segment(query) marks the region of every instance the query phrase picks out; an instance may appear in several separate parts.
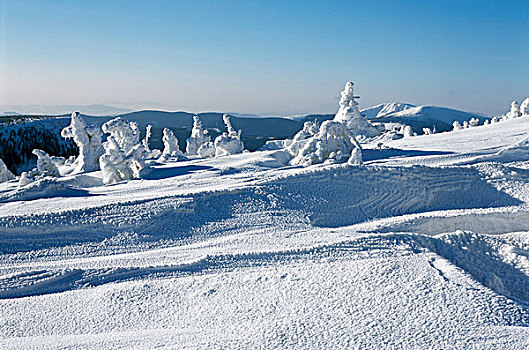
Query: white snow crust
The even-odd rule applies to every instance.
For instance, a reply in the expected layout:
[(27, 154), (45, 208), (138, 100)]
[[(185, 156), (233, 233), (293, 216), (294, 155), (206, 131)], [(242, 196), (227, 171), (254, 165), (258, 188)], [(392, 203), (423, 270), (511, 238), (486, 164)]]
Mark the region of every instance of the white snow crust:
[[(272, 150), (165, 161), (145, 160), (148, 143), (141, 143), (138, 128), (122, 119), (104, 125), (103, 130), (108, 134), (100, 170), (75, 174), (63, 172), (65, 161), (36, 151), (39, 161), (31, 182), (19, 187), (18, 181), (0, 182), (0, 349), (164, 348), (193, 349), (303, 348), (492, 349), (524, 349), (529, 347), (529, 119), (523, 115), (515, 118), (498, 117), (489, 124), (469, 127), (447, 132), (396, 139), (368, 139), (359, 145), (353, 132), (341, 122), (308, 123), (294, 139)], [(200, 148), (216, 155), (214, 142), (202, 144)], [(310, 163), (309, 167), (291, 166), (294, 158), (297, 164)], [(230, 139), (241, 135), (228, 128)]]

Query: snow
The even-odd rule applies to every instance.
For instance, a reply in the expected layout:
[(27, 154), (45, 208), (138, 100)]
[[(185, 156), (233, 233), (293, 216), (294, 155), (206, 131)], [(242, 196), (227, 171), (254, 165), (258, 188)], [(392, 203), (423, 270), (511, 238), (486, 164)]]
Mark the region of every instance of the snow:
[(162, 142), (163, 140), (164, 147), (163, 151), (161, 155), (161, 161), (166, 161), (172, 158), (176, 158), (177, 160), (183, 156), (183, 154), (179, 147), (178, 140), (175, 136), (173, 132), (168, 128), (164, 128)]
[(186, 140), (186, 153), (190, 155), (197, 155), (198, 151), (201, 146), (210, 142), (211, 141), (211, 137), (208, 133), (207, 129), (204, 129), (200, 121), (198, 116), (193, 117), (194, 123), (193, 121), (193, 126), (190, 137)]
[[(307, 123), (292, 142), (284, 142), (277, 149), (204, 158), (195, 155), (177, 162), (144, 160), (150, 141), (140, 142), (139, 128), (122, 119), (103, 127), (108, 136), (101, 170), (76, 174), (61, 173), (60, 160), (41, 153), (37, 179), (19, 188), (17, 181), (0, 182), (0, 349), (66, 348), (390, 348), (464, 348), (521, 349), (529, 347), (529, 121), (525, 116), (453, 131), (387, 140), (372, 139), (358, 145), (353, 133), (340, 122)], [(292, 150), (298, 155), (319, 156), (311, 167), (291, 166)], [(120, 172), (130, 172), (133, 159), (145, 170), (123, 180)], [(107, 165), (118, 174), (108, 187)], [(240, 133), (227, 127), (226, 135), (235, 138)], [(54, 163), (62, 176), (49, 176)], [(201, 148), (214, 147), (214, 143), (204, 143)]]
[(103, 174), (103, 183), (107, 185), (114, 184), (119, 182), (141, 177), (146, 168), (145, 160), (148, 154), (145, 148), (145, 142), (140, 142), (140, 132), (136, 122), (130, 122), (118, 117), (103, 124), (102, 128), (105, 133), (109, 134), (103, 145), (105, 152), (99, 159), (100, 167)]
[(0, 182), (7, 182), (5, 181), (13, 180), (15, 177), (7, 168), (5, 164), (1, 158), (0, 161)]
[(71, 124), (61, 131), (61, 136), (65, 138), (73, 138), (79, 150), (79, 154), (72, 165), (73, 169), (72, 173), (78, 173), (95, 171), (100, 169), (99, 162), (99, 158), (104, 152), (102, 145), (102, 132), (100, 128), (96, 126), (88, 126), (78, 112), (73, 112), (71, 116)]
[(354, 95), (353, 82), (347, 82), (345, 87), (341, 94), (341, 98), (339, 102), (339, 109), (334, 118), (335, 121), (344, 123), (355, 135), (362, 135), (370, 137), (378, 135), (379, 131), (368, 121), (366, 117), (361, 115), (356, 101), (357, 97)]

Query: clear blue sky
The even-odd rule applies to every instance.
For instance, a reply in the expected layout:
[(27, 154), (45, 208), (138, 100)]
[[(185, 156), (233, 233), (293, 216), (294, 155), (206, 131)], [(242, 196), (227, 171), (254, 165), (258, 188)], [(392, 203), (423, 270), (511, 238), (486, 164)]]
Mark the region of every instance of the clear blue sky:
[(355, 81), (362, 108), (388, 101), (439, 105), (486, 113), (504, 112), (512, 99), (518, 100), (529, 96), (529, 1), (243, 1), (66, 1), (0, 0), (0, 105), (38, 104), (86, 104), (101, 103), (138, 108), (156, 108), (197, 111), (211, 110), (236, 112), (285, 114), (336, 111), (340, 91), (347, 80)]

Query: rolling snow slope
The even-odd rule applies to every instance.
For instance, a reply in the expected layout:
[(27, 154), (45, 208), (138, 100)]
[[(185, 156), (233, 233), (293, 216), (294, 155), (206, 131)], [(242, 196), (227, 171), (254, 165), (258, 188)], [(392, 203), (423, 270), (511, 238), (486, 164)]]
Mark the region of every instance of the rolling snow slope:
[(364, 144), (364, 165), (324, 164), (306, 168), (287, 166), (283, 151), (267, 151), (154, 165), (147, 178), (103, 187), (99, 172), (66, 177), (19, 189), (14, 181), (0, 184), (0, 347), (5, 348), (258, 348), (486, 348), (519, 349), (529, 347), (529, 155), (528, 150), (529, 118), (518, 118), (487, 126), (391, 141), (382, 149), (374, 145)]

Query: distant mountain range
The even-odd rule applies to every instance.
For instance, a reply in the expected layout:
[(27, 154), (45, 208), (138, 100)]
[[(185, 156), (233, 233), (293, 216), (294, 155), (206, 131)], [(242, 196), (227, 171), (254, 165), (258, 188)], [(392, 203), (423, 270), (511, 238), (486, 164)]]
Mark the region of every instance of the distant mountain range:
[(131, 112), (131, 110), (122, 108), (114, 107), (102, 104), (82, 105), (44, 105), (36, 104), (34, 105), (28, 105), (20, 106), (14, 105), (8, 105), (0, 106), (1, 111), (0, 115), (4, 116), (23, 115), (57, 115), (70, 114), (74, 111), (78, 111), (83, 114), (98, 116), (114, 116), (125, 113)]

